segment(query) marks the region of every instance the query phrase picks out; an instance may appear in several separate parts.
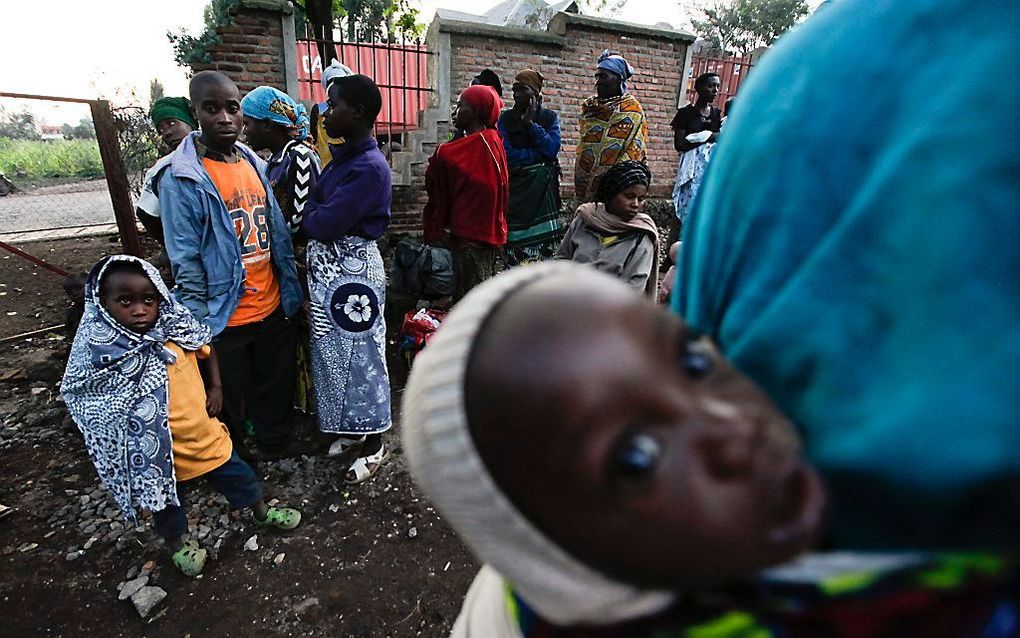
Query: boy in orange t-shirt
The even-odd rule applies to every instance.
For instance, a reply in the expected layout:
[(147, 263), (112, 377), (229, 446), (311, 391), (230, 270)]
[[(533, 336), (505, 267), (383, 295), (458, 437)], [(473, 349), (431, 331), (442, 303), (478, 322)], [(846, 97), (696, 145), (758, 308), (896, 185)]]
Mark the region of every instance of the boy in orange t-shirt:
[(200, 72), (193, 77), (189, 90), (201, 131), (184, 140), (175, 155), (169, 176), (164, 176), (160, 191), (167, 199), (167, 248), (183, 303), (216, 334), (215, 342), (222, 370), (225, 420), (242, 457), (249, 455), (240, 445), (244, 415), (251, 419), (260, 456), (268, 460), (289, 456), (292, 430), (291, 415), (295, 382), (296, 329), (290, 318), (300, 310), (303, 295), (298, 281), (289, 230), (256, 156), (237, 140), (244, 124), (238, 89), (228, 77), (218, 72)]

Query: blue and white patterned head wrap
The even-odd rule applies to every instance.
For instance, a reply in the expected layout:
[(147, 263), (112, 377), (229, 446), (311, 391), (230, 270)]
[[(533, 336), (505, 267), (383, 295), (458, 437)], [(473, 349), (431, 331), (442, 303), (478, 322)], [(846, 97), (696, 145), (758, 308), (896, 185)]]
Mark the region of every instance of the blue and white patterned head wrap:
[(611, 53), (607, 48), (598, 59), (597, 69), (604, 69), (613, 73), (620, 77), (622, 81), (621, 86), (622, 93), (628, 93), (627, 80), (634, 75), (634, 70), (624, 57)]
[[(175, 355), (164, 346), (167, 341), (172, 341), (185, 350), (196, 350), (211, 341), (211, 330), (197, 321), (170, 293), (154, 266), (136, 257), (117, 255), (102, 259), (92, 269), (85, 287), (85, 311), (74, 340), (61, 386), (61, 393), (70, 414), (83, 434), (86, 447), (100, 478), (125, 516), (134, 520), (136, 508), (157, 511), (178, 503), (172, 453), (172, 440), (168, 420), (168, 364), (175, 361)], [(139, 264), (162, 298), (156, 323), (145, 335), (132, 332), (115, 320), (101, 305), (99, 287), (108, 267), (114, 262), (133, 262)]]
[(242, 111), (245, 116), (258, 120), (268, 120), (286, 127), (300, 141), (305, 139), (308, 135), (309, 119), (305, 107), (280, 90), (267, 86), (259, 86), (247, 94), (241, 101)]

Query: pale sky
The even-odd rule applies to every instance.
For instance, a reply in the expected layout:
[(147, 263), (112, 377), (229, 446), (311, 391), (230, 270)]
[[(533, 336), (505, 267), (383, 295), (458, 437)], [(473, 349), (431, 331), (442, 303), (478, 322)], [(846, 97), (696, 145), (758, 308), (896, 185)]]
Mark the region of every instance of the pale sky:
[[(148, 104), (150, 79), (157, 78), (162, 82), (168, 95), (184, 95), (187, 84), (184, 70), (174, 64), (172, 49), (164, 33), (184, 27), (194, 34), (200, 30), (206, 0), (174, 0), (170, 3), (147, 0), (53, 0), (41, 5), (26, 1), (4, 0), (0, 30), (0, 91), (88, 98), (105, 97), (117, 104), (131, 103), (131, 91), (137, 94), (137, 103)], [(649, 24), (666, 21), (678, 27), (686, 24), (677, 3), (666, 0), (629, 0), (617, 16), (621, 20)], [(429, 23), (437, 6), (468, 12), (484, 12), (499, 0), (420, 0), (423, 22)], [(87, 107), (75, 106), (39, 108), (32, 109), (48, 124), (74, 122), (87, 115)], [(0, 98), (0, 106), (19, 108), (23, 103)]]

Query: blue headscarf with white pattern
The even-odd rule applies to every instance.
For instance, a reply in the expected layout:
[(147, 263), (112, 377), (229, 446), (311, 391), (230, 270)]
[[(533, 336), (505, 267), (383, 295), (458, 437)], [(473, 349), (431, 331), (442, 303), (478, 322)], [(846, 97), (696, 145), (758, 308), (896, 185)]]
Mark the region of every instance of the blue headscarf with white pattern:
[(623, 56), (612, 54), (607, 48), (598, 59), (597, 69), (604, 69), (613, 73), (621, 78), (621, 89), (623, 94), (628, 93), (627, 80), (633, 76), (635, 71)]

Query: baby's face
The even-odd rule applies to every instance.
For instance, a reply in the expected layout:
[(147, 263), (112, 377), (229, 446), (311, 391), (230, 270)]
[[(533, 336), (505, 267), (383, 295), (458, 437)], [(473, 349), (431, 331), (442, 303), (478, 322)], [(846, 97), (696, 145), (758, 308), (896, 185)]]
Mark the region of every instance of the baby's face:
[(582, 561), (617, 578), (642, 585), (678, 588), (700, 588), (733, 582), (763, 567), (790, 559), (808, 547), (818, 532), (824, 498), (818, 476), (802, 459), (798, 436), (770, 400), (704, 341), (695, 341), (680, 320), (600, 275), (554, 277), (532, 285), (510, 297), (487, 322), (473, 352), (466, 379), (467, 409), (473, 439), (491, 474), (518, 508), (555, 542)]

